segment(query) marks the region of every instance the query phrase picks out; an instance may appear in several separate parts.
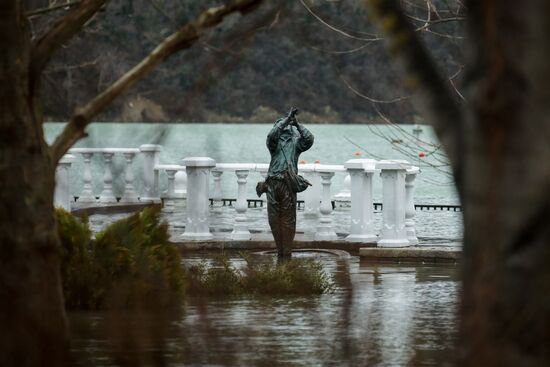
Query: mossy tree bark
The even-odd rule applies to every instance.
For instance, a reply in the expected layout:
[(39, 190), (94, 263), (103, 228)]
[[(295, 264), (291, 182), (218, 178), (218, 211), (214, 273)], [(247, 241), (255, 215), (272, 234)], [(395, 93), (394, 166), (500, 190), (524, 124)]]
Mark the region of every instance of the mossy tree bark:
[(55, 166), (43, 137), (41, 119), (37, 110), (34, 90), (35, 82), (30, 72), (31, 46), (21, 2), (3, 0), (0, 4), (0, 93), (0, 311), (0, 353), (3, 365), (9, 366), (52, 365), (66, 365), (68, 361), (67, 346), (68, 338), (61, 287), (57, 254), (57, 243), (53, 206), (53, 195)]
[(459, 362), (466, 366), (550, 366), (550, 192), (550, 92), (550, 50), (547, 45), (550, 28), (550, 3), (543, 0), (531, 0), (520, 3), (509, 1), (468, 1), (469, 40), (467, 53), (469, 57), (463, 85), (466, 102), (459, 104), (401, 11), (397, 1), (366, 0), (388, 37), (390, 52), (403, 66), (411, 87), (417, 91), (418, 97), (449, 156), (464, 209), (464, 243), (462, 315)]

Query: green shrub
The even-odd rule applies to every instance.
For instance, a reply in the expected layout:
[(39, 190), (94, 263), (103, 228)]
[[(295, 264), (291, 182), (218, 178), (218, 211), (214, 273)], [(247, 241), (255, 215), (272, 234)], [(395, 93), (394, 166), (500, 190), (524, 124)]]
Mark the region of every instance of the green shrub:
[(306, 259), (294, 258), (282, 264), (278, 264), (270, 259), (254, 260), (247, 256), (243, 256), (246, 262), (244, 269), (239, 269), (232, 265), (224, 254), (216, 257), (212, 266), (207, 266), (205, 262), (187, 268), (188, 287), (187, 292), (191, 294), (204, 295), (277, 295), (303, 295), (320, 294), (328, 292), (333, 288), (334, 284), (331, 276), (326, 273), (321, 263), (313, 259)]
[(90, 286), (94, 281), (94, 270), (92, 264), (92, 246), (91, 233), (86, 219), (80, 221), (69, 213), (62, 209), (56, 209), (57, 225), (58, 233), (60, 240), (60, 269), (65, 300), (66, 308), (82, 308), (84, 309), (93, 308), (96, 298), (93, 287)]
[(61, 239), (61, 271), (66, 307), (71, 308), (89, 309), (142, 306), (147, 307), (164, 306), (181, 300), (185, 288), (184, 279), (184, 270), (181, 265), (179, 253), (175, 246), (168, 242), (169, 238), (166, 225), (159, 222), (159, 210), (148, 209), (115, 222), (99, 233), (92, 239), (91, 232), (86, 221), (82, 222), (63, 210), (58, 208), (57, 213), (59, 234)]

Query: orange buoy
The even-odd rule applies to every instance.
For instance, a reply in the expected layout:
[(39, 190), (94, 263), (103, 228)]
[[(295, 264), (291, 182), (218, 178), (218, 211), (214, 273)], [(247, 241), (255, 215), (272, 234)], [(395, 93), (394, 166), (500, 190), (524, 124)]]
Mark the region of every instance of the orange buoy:
[(353, 154), (357, 157), (361, 156), (361, 153), (358, 151), (357, 151)]
[(307, 162), (305, 160), (301, 160), (300, 159), (299, 164), (304, 164)]
[(425, 155), (425, 152), (421, 151), (422, 152), (419, 152), (418, 156), (421, 158), (425, 157), (426, 153)]
[(320, 164), (320, 160), (315, 160), (314, 163), (316, 164)]

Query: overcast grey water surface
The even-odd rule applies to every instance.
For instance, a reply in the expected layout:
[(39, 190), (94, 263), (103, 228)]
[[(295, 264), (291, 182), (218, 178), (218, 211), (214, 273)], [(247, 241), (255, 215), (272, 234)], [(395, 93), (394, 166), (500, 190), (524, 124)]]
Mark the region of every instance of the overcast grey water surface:
[[(74, 358), (83, 366), (109, 366), (126, 361), (139, 361), (140, 365), (171, 366), (439, 366), (452, 365), (457, 334), (457, 314), (460, 286), (456, 266), (422, 266), (371, 264), (356, 259), (337, 259), (325, 256), (321, 258), (326, 268), (334, 275), (337, 286), (333, 293), (308, 297), (252, 297), (211, 299), (188, 297), (183, 308), (173, 312), (149, 313), (145, 312), (117, 314), (86, 312), (71, 312), (70, 317)], [(200, 259), (195, 256), (184, 260), (191, 263)]]

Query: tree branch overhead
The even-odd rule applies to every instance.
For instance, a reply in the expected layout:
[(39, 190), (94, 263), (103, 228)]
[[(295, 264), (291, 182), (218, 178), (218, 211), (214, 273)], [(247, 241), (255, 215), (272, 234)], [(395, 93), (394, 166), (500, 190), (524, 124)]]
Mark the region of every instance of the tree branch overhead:
[(147, 56), (139, 63), (83, 107), (76, 108), (75, 112), (62, 132), (51, 146), (52, 155), (55, 161), (59, 160), (74, 143), (84, 136), (84, 130), (91, 120), (115, 99), (147, 74), (157, 65), (171, 55), (180, 50), (190, 48), (200, 37), (202, 32), (221, 23), (226, 16), (235, 12), (245, 14), (254, 10), (263, 0), (235, 0), (229, 4), (209, 9), (200, 14), (197, 18), (185, 25), (176, 32), (166, 38)]
[(32, 70), (37, 74), (42, 70), (53, 53), (66, 42), (70, 40), (75, 34), (79, 32), (86, 22), (92, 18), (105, 4), (109, 0), (85, 0), (76, 6), (65, 16), (35, 42), (32, 49)]
[[(396, 0), (364, 0), (374, 17), (374, 19), (386, 34), (390, 53), (399, 60), (406, 72), (406, 85), (416, 93), (422, 106), (431, 116), (430, 121), (437, 133), (449, 157), (451, 162), (458, 162), (459, 150), (460, 127), (462, 123), (462, 108), (448, 84), (447, 80), (442, 76), (434, 62), (428, 53), (398, 4)], [(455, 177), (459, 180), (458, 174), (460, 170), (457, 166), (453, 167)]]

